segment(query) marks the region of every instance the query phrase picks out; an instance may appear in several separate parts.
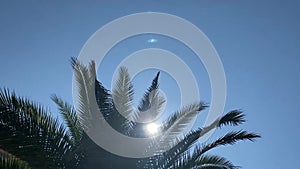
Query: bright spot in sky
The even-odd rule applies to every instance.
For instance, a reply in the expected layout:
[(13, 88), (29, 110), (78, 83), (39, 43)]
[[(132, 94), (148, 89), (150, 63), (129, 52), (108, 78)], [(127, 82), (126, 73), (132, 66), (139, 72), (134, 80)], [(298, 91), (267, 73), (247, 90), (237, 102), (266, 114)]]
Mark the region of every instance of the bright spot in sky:
[(159, 125), (155, 123), (149, 123), (148, 125), (147, 123), (146, 129), (148, 133), (152, 135), (157, 133), (159, 128)]
[(147, 41), (149, 43), (154, 43), (158, 41), (157, 39), (152, 38)]

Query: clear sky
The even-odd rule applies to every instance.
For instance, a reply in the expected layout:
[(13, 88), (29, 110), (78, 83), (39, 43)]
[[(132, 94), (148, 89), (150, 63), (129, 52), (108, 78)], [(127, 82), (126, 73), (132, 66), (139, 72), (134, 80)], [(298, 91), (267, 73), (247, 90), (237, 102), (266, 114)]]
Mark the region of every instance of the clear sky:
[[(227, 98), (225, 111), (240, 108), (246, 112), (248, 122), (240, 128), (260, 133), (263, 137), (254, 143), (246, 142), (237, 144), (231, 147), (223, 147), (210, 152), (224, 156), (246, 169), (269, 169), (295, 168), (298, 164), (300, 148), (299, 143), (300, 114), (298, 106), (300, 102), (300, 80), (299, 76), (300, 68), (300, 31), (299, 12), (300, 2), (291, 0), (284, 1), (270, 0), (248, 0), (206, 1), (202, 0), (180, 1), (175, 0), (163, 1), (147, 0), (117, 1), (113, 0), (93, 2), (76, 1), (39, 1), (35, 0), (19, 1), (1, 0), (0, 5), (0, 86), (15, 90), (19, 95), (26, 96), (44, 105), (57, 115), (55, 106), (50, 99), (50, 95), (54, 93), (72, 103), (72, 70), (69, 61), (70, 57), (78, 55), (83, 45), (92, 34), (102, 26), (115, 19), (130, 14), (149, 11), (169, 13), (184, 18), (199, 27), (210, 39), (218, 52), (223, 63), (227, 79)], [(108, 75), (99, 77), (108, 86), (105, 80), (112, 77)], [(209, 103), (209, 92), (204, 93), (204, 100)], [(208, 88), (209, 82), (203, 82), (203, 90)], [(175, 50), (176, 44), (172, 44), (169, 50)], [(155, 74), (151, 72), (149, 82)], [(163, 76), (160, 82), (163, 86)], [(207, 81), (207, 74), (203, 78)], [(159, 40), (156, 46), (160, 47)], [(145, 43), (144, 49), (149, 44)], [(222, 131), (215, 134), (221, 134)]]

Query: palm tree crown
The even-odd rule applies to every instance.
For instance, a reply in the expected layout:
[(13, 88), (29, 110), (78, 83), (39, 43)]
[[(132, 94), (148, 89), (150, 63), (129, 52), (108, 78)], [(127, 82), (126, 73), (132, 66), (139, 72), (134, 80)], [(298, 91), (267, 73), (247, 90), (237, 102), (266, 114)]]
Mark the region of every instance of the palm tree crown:
[[(157, 153), (150, 157), (140, 158), (127, 158), (112, 154), (103, 149), (94, 143), (88, 135), (87, 130), (92, 128), (92, 122), (88, 125), (89, 120), (99, 118), (99, 115), (93, 114), (89, 108), (89, 98), (91, 93), (95, 95), (97, 104), (103, 117), (115, 130), (131, 137), (147, 137), (148, 133), (144, 130), (147, 123), (141, 122), (146, 119), (156, 119), (165, 103), (165, 98), (160, 95), (158, 89), (159, 85), (158, 81), (160, 73), (158, 72), (136, 109), (132, 104), (134, 92), (130, 77), (126, 68), (119, 68), (119, 76), (112, 91), (107, 90), (96, 78), (95, 65), (93, 61), (89, 66), (84, 66), (73, 58), (72, 63), (79, 92), (79, 109), (75, 109), (54, 94), (51, 99), (56, 103), (64, 121), (64, 124), (59, 124), (57, 119), (53, 118), (43, 107), (28, 100), (29, 99), (19, 97), (5, 89), (0, 90), (0, 155), (1, 159), (0, 163), (0, 167), (11, 168), (100, 168), (111, 168), (116, 169), (121, 168), (176, 169), (234, 169), (239, 168), (223, 157), (206, 154), (209, 150), (222, 145), (230, 145), (242, 140), (248, 140), (253, 141), (260, 136), (254, 133), (242, 130), (230, 132), (210, 143), (197, 144), (197, 140), (213, 129), (228, 126), (237, 126), (245, 122), (245, 115), (239, 110), (233, 110), (217, 119), (210, 125), (191, 131), (182, 137), (179, 136), (187, 127), (190, 122), (197, 116), (199, 112), (205, 109), (207, 105), (201, 102), (184, 106), (178, 111), (173, 114), (159, 125), (159, 131), (165, 133), (162, 137), (153, 141), (149, 148), (156, 148)], [(164, 146), (168, 146), (167, 150)]]

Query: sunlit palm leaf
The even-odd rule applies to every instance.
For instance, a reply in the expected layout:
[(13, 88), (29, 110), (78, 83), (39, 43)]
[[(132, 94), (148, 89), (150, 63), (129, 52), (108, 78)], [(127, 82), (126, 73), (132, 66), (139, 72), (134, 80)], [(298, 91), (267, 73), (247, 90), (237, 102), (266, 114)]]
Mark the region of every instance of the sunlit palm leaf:
[(88, 67), (84, 65), (73, 58), (72, 63), (76, 84), (77, 89), (78, 87), (78, 103), (78, 107), (76, 107), (76, 110), (78, 114), (79, 119), (80, 117), (82, 127), (85, 128), (85, 131), (93, 130), (95, 125), (100, 119), (100, 115), (95, 113), (98, 111), (92, 110), (90, 109), (96, 106), (90, 106), (94, 103), (92, 99), (95, 99), (95, 87), (96, 77), (95, 62), (93, 61), (92, 60)]
[(156, 76), (153, 80), (151, 86), (148, 88), (139, 104), (138, 109), (140, 111), (145, 111), (150, 108), (151, 104), (151, 100), (149, 98), (151, 97), (149, 97), (151, 93), (152, 92), (158, 89), (159, 85), (158, 80), (160, 73), (159, 71)]
[(163, 124), (162, 128), (164, 131), (173, 132), (177, 134), (181, 132), (189, 125), (191, 121), (195, 119), (199, 112), (203, 110), (207, 107), (204, 103), (201, 103), (197, 104), (192, 104), (188, 106), (183, 107), (180, 111), (176, 112), (169, 117)]
[(116, 108), (119, 113), (120, 113), (126, 118), (130, 120), (133, 120), (134, 110), (134, 108), (132, 104), (133, 96), (134, 93), (133, 88), (131, 82), (130, 76), (127, 69), (125, 67), (121, 67), (119, 70), (119, 73), (118, 78), (112, 91), (112, 96), (115, 108)]
[(133, 120), (140, 122), (147, 123), (151, 122), (155, 122), (163, 112), (166, 104), (166, 99), (160, 94), (159, 90), (155, 89), (148, 94), (150, 95), (147, 95), (149, 103), (149, 108), (146, 109), (142, 111), (142, 109), (138, 109), (135, 114), (135, 119)]
[(168, 151), (162, 155), (166, 158), (164, 158), (165, 162), (161, 163), (163, 167), (161, 168), (166, 168), (170, 166), (175, 164), (176, 160), (177, 160), (183, 156), (185, 151), (189, 150), (189, 149), (199, 138), (203, 136), (214, 128), (219, 127), (226, 125), (237, 125), (241, 124), (245, 121), (242, 112), (234, 110), (226, 114), (220, 118), (215, 120), (214, 122), (209, 125), (192, 132), (188, 134), (182, 139), (176, 142), (176, 144), (173, 148)]
[(163, 96), (159, 91), (158, 87), (159, 87), (158, 79), (159, 79), (160, 72), (158, 72), (155, 77), (152, 81), (151, 85), (147, 90), (143, 96), (142, 100), (140, 102), (138, 107), (138, 111), (136, 113), (136, 117), (135, 115), (137, 121), (146, 122), (152, 122), (158, 119), (161, 114), (164, 110), (166, 102), (166, 100)]
[(160, 138), (159, 136), (159, 140), (155, 140), (154, 146), (159, 147), (158, 150), (163, 150), (167, 147), (178, 144), (178, 142), (179, 142), (183, 132), (186, 132), (187, 128), (196, 117), (199, 112), (207, 107), (204, 103), (201, 103), (197, 104), (192, 104), (188, 106), (183, 107), (181, 110), (175, 113), (171, 116), (165, 121), (160, 129), (162, 133), (164, 133)]

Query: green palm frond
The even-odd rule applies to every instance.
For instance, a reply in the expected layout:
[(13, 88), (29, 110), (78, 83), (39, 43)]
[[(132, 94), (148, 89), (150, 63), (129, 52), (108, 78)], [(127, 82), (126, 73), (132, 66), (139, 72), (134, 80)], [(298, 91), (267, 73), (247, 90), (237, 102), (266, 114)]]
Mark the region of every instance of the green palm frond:
[(9, 153), (1, 149), (0, 150), (0, 168), (7, 169), (30, 169), (30, 167), (29, 167), (27, 162), (21, 160)]
[(26, 163), (16, 158), (11, 157), (7, 158), (1, 157), (0, 162), (0, 168), (7, 169), (30, 169)]
[(59, 124), (57, 119), (52, 118), (50, 114), (41, 106), (32, 102), (27, 99), (18, 97), (14, 94), (5, 89), (0, 91), (0, 145), (8, 152), (23, 160), (28, 162), (30, 166), (37, 168), (44, 168), (56, 166), (63, 167), (71, 165), (66, 158), (67, 154), (70, 158), (74, 158), (74, 154), (72, 154), (72, 143), (69, 134), (64, 126)]
[(113, 103), (111, 95), (108, 90), (104, 87), (102, 83), (100, 83), (96, 78), (95, 81), (95, 94), (97, 103), (101, 112), (105, 118), (109, 117), (110, 116), (116, 111)]
[(219, 124), (218, 126), (220, 127), (224, 125), (229, 125), (236, 126), (241, 124), (245, 122), (245, 115), (241, 112), (243, 111), (238, 110), (234, 110), (232, 111), (231, 111), (220, 118), (222, 119), (219, 120)]
[(201, 146), (197, 146), (194, 151), (194, 153), (190, 157), (189, 148), (198, 138), (202, 130), (198, 130), (188, 135), (180, 142), (173, 148), (171, 150), (164, 154), (164, 163), (162, 163), (161, 168), (165, 168), (166, 169), (171, 166), (176, 166), (181, 161), (180, 165), (184, 165), (184, 168), (190, 168), (194, 166), (195, 166), (195, 161), (199, 158), (206, 152), (218, 146), (223, 145), (233, 144), (237, 142), (237, 141), (246, 140), (255, 141), (253, 140), (260, 137), (260, 136), (256, 134), (252, 133), (249, 133), (245, 131), (231, 132), (211, 143), (207, 145)]
[(212, 167), (223, 169), (236, 169), (240, 168), (240, 167), (233, 165), (230, 161), (223, 157), (212, 155), (202, 155), (201, 157), (196, 160), (196, 166), (201, 169), (207, 167), (207, 168)]
[(202, 146), (196, 148), (194, 153), (192, 159), (195, 160), (208, 151), (219, 146), (223, 145), (231, 145), (237, 143), (235, 142), (246, 140), (253, 141), (257, 138), (259, 138), (261, 137), (257, 134), (245, 131), (232, 131), (234, 132), (230, 132), (211, 143), (206, 145)]
[(177, 160), (172, 166), (172, 168), (177, 169), (237, 169), (241, 167), (239, 167), (234, 165), (228, 160), (226, 158), (214, 155), (203, 155), (199, 157), (199, 158), (195, 160), (192, 157), (194, 156), (188, 151), (186, 152), (185, 152), (183, 156)]
[(82, 136), (83, 132), (82, 127), (78, 118), (75, 110), (71, 105), (64, 101), (62, 99), (55, 95), (52, 95), (51, 98), (56, 104), (57, 105), (61, 115), (65, 122), (67, 126), (74, 145), (78, 145), (80, 143)]

